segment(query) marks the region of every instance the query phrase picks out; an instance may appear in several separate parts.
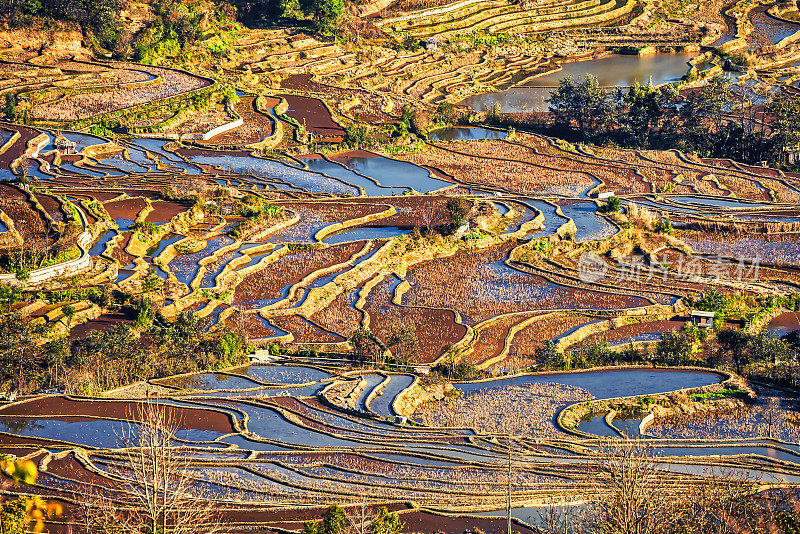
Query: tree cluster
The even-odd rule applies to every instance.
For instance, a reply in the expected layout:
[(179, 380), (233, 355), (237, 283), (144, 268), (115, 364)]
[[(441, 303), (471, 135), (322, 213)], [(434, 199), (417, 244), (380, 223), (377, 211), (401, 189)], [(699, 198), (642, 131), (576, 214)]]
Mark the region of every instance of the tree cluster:
[[(144, 379), (169, 376), (179, 373), (216, 369), (242, 363), (246, 348), (242, 337), (234, 332), (206, 334), (204, 322), (191, 312), (183, 312), (174, 322), (160, 321), (160, 325), (151, 325), (156, 314), (150, 302), (142, 299), (126, 308), (131, 316), (137, 319), (131, 324), (119, 324), (106, 331), (94, 331), (84, 338), (52, 337), (50, 326), (38, 321), (33, 321), (19, 313), (10, 313), (0, 316), (0, 380), (7, 388), (22, 392), (30, 392), (42, 387), (62, 386), (71, 392), (94, 393)], [(70, 322), (75, 310), (68, 304), (61, 308)]]
[(358, 328), (348, 340), (353, 350), (353, 356), (360, 364), (371, 363), (377, 366), (382, 366), (388, 363), (397, 366), (404, 367), (414, 360), (418, 353), (419, 346), (415, 326), (399, 322), (392, 324), (388, 333), (383, 341), (373, 332), (367, 328)]
[(347, 6), (346, 0), (237, 0), (235, 4), (241, 19), (246, 22), (264, 24), (272, 23), (279, 19), (310, 20), (316, 30), (327, 37), (336, 34), (341, 16)]
[(789, 534), (798, 532), (800, 518), (794, 508), (792, 495), (788, 492), (776, 491), (759, 493), (757, 481), (728, 476), (713, 471), (690, 481), (679, 482), (675, 473), (671, 473), (650, 448), (638, 442), (626, 442), (601, 448), (600, 457), (593, 467), (592, 485), (586, 496), (587, 504), (582, 510), (570, 511), (547, 509), (541, 515), (542, 532), (548, 534), (736, 534), (744, 532), (769, 532), (777, 534)]
[(310, 521), (304, 524), (303, 534), (400, 534), (404, 525), (396, 512), (389, 512), (386, 507), (380, 507), (374, 515), (371, 507), (365, 503), (355, 506), (349, 514), (342, 508), (336, 505), (329, 506), (324, 513), (321, 521)]
[[(547, 100), (554, 121), (550, 128), (557, 134), (602, 145), (610, 143), (633, 148), (652, 149), (674, 148), (703, 157), (723, 157), (749, 162), (768, 161), (780, 164), (784, 148), (800, 143), (800, 97), (765, 94), (757, 95), (745, 88), (735, 90), (729, 77), (722, 74), (711, 78), (700, 88), (680, 93), (675, 85), (669, 84), (656, 88), (651, 85), (636, 84), (629, 88), (607, 89), (600, 87), (596, 77), (588, 76), (582, 81), (576, 81), (571, 77), (562, 78)], [(487, 119), (491, 122), (509, 123), (509, 119), (493, 111)], [(767, 101), (759, 105), (761, 98)]]

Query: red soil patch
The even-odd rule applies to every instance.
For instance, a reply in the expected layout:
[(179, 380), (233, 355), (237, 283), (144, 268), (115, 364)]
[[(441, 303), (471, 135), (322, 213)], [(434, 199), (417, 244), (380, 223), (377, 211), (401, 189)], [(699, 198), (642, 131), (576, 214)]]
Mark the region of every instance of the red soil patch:
[[(507, 532), (507, 523), (505, 518), (491, 518), (457, 517), (441, 516), (426, 512), (410, 512), (401, 514), (405, 532), (434, 532), (446, 534), (462, 534), (466, 532), (476, 532), (481, 531), (487, 534), (502, 534)], [(526, 534), (533, 534), (533, 531), (515, 522), (512, 526), (514, 530)]]
[(0, 184), (0, 210), (4, 211), (14, 222), (17, 230), (22, 236), (28, 250), (38, 246), (43, 248), (50, 246), (53, 242), (47, 231), (48, 225), (39, 212), (35, 210), (25, 194), (17, 188), (7, 184)]
[(55, 197), (48, 195), (40, 194), (35, 196), (39, 202), (54, 221), (64, 221), (64, 215), (59, 202)]
[(208, 156), (223, 157), (227, 156), (234, 157), (248, 157), (252, 155), (248, 152), (243, 150), (215, 150), (199, 148), (188, 148), (175, 151), (175, 153), (185, 157), (200, 156)]
[(188, 210), (190, 206), (184, 203), (169, 201), (153, 201), (152, 204), (153, 210), (147, 215), (146, 220), (155, 223), (165, 223), (170, 221), (175, 216)]
[[(236, 145), (242, 145), (256, 143), (273, 134), (274, 126), (270, 117), (260, 112), (256, 108), (256, 97), (250, 96), (244, 96), (235, 106), (235, 110), (243, 118), (243, 125), (218, 135), (207, 142), (211, 144)], [(273, 107), (278, 104), (278, 99), (266, 98), (266, 105)]]
[(287, 256), (269, 265), (264, 269), (248, 276), (238, 285), (234, 294), (234, 303), (241, 303), (264, 299), (280, 298), (284, 287), (298, 282), (308, 275), (322, 268), (345, 262), (354, 254), (363, 248), (363, 242), (356, 242), (337, 245), (322, 249), (314, 249)]
[[(7, 416), (21, 415), (30, 416), (57, 417), (70, 417), (76, 420), (91, 420), (95, 418), (103, 418), (133, 421), (136, 417), (137, 401), (83, 401), (74, 400), (63, 397), (41, 397), (32, 400), (0, 408), (0, 414)], [(165, 406), (165, 409), (181, 428), (229, 433), (234, 432), (230, 419), (226, 414), (214, 411), (208, 410), (170, 406)]]
[(337, 332), (338, 334), (348, 338), (353, 334), (360, 324), (362, 313), (351, 306), (358, 298), (358, 293), (364, 285), (363, 283), (351, 291), (342, 293), (337, 296), (330, 305), (315, 313), (311, 318), (315, 323), (319, 324), (329, 331)]
[(270, 321), (281, 329), (293, 334), (296, 343), (336, 343), (345, 341), (345, 338), (334, 333), (327, 331), (321, 326), (313, 324), (304, 318), (297, 315), (273, 317)]
[(121, 218), (131, 220), (135, 220), (138, 214), (147, 204), (144, 198), (131, 198), (112, 202), (106, 202), (104, 205), (110, 216), (115, 219)]
[(118, 325), (132, 323), (133, 319), (125, 313), (121, 312), (114, 312), (110, 313), (105, 313), (101, 315), (96, 319), (90, 320), (76, 326), (71, 329), (69, 334), (71, 339), (80, 339), (86, 337), (92, 332), (105, 332)]
[(800, 330), (800, 313), (796, 312), (789, 312), (781, 314), (769, 321), (767, 325), (767, 329), (776, 330), (787, 333)]
[(70, 453), (64, 457), (59, 459), (53, 459), (48, 463), (46, 472), (50, 474), (74, 480), (85, 483), (96, 485), (110, 489), (115, 489), (120, 488), (118, 484), (88, 469), (75, 459), (74, 453)]
[(294, 118), (309, 131), (321, 136), (337, 136), (345, 134), (343, 128), (334, 121), (325, 105), (321, 101), (317, 99), (292, 95), (277, 95), (286, 99), (289, 107), (286, 113), (290, 117)]
[(326, 101), (336, 104), (342, 102), (351, 95), (356, 95), (360, 103), (348, 109), (347, 114), (352, 115), (358, 120), (372, 123), (389, 122), (392, 118), (381, 109), (384, 105), (382, 97), (372, 93), (355, 89), (335, 87), (313, 81), (308, 74), (289, 75), (281, 83), (281, 87), (285, 89), (324, 93)]
[(3, 125), (4, 129), (18, 131), (20, 134), (20, 138), (4, 153), (0, 155), (0, 168), (8, 168), (10, 163), (22, 155), (27, 148), (29, 141), (38, 136), (40, 132), (32, 128), (4, 123), (0, 123)]
[(546, 342), (557, 338), (574, 328), (599, 320), (593, 317), (577, 315), (573, 316), (558, 317), (540, 320), (521, 330), (514, 336), (509, 353), (509, 358), (513, 360), (516, 366), (522, 366), (540, 362), (535, 359), (536, 350)]
[(481, 329), (477, 341), (475, 342), (473, 351), (465, 358), (468, 363), (477, 364), (496, 357), (500, 355), (504, 347), (506, 338), (510, 332), (511, 328), (533, 315), (523, 314), (511, 316), (497, 320), (495, 323)]
[(686, 323), (683, 321), (656, 321), (654, 322), (639, 323), (627, 325), (605, 332), (588, 337), (583, 341), (586, 344), (605, 340), (611, 344), (618, 344), (633, 337), (648, 334), (658, 334), (676, 331), (681, 329)]
[(111, 253), (111, 257), (119, 263), (123, 268), (129, 264), (134, 260), (134, 256), (124, 251), (125, 250), (135, 232), (127, 231), (122, 233), (123, 238), (118, 245), (114, 247)]
[(386, 340), (394, 323), (403, 323), (407, 326), (414, 327), (419, 344), (415, 363), (431, 363), (442, 354), (446, 345), (454, 343), (462, 338), (467, 332), (466, 326), (455, 323), (455, 312), (448, 310), (397, 306), (390, 301), (393, 297), (390, 291), (391, 281), (382, 283), (371, 291), (366, 300), (365, 309), (370, 314), (370, 327), (381, 339)]
[(494, 316), (509, 312), (583, 308), (622, 308), (645, 304), (643, 300), (628, 296), (597, 292), (590, 289), (578, 289), (554, 284), (537, 275), (521, 273), (506, 266), (502, 262), (507, 256), (510, 245), (483, 250), (463, 251), (452, 257), (434, 260), (411, 268), (406, 276), (412, 287), (404, 296), (403, 304), (453, 309), (460, 312), (465, 321), (474, 324)]

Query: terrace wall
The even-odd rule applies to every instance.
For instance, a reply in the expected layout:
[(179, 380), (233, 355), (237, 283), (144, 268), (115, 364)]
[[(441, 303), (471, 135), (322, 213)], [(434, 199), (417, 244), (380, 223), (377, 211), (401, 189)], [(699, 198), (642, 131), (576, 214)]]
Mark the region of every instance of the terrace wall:
[[(92, 261), (91, 256), (88, 252), (88, 248), (93, 239), (89, 232), (85, 231), (78, 236), (76, 243), (82, 253), (78, 258), (54, 265), (31, 271), (29, 280), (27, 282), (33, 284), (42, 282), (52, 278), (72, 275), (77, 274), (92, 266)], [(0, 274), (0, 283), (11, 285), (20, 285), (21, 281), (17, 279), (16, 275), (12, 273)]]

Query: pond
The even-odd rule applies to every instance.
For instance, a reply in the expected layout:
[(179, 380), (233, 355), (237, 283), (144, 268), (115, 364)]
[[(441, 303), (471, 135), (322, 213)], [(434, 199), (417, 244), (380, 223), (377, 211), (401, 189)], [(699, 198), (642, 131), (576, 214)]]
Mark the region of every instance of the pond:
[(414, 377), (406, 375), (392, 375), (389, 383), (380, 391), (378, 396), (373, 399), (369, 406), (374, 412), (383, 417), (389, 417), (396, 414), (391, 406), (397, 395), (409, 387), (414, 382)]
[(378, 226), (374, 227), (361, 227), (349, 229), (327, 237), (322, 241), (328, 244), (337, 244), (356, 241), (394, 238), (409, 233), (409, 230), (396, 227), (389, 227)]
[(367, 444), (345, 440), (298, 426), (288, 421), (273, 409), (242, 404), (237, 407), (248, 415), (247, 428), (252, 432), (264, 438), (278, 441), (289, 444), (322, 447), (363, 447)]
[(162, 383), (169, 386), (185, 389), (210, 390), (239, 390), (259, 387), (261, 384), (243, 377), (230, 375), (222, 373), (204, 373), (202, 374), (173, 378), (163, 381)]
[(89, 254), (94, 256), (102, 254), (105, 251), (106, 245), (116, 234), (115, 230), (110, 230), (103, 235), (102, 235), (96, 243), (92, 247), (89, 251)]
[(271, 384), (302, 384), (326, 379), (332, 377), (328, 372), (314, 368), (299, 366), (254, 365), (240, 372), (244, 375)]
[(598, 436), (619, 438), (619, 434), (605, 422), (605, 413), (594, 416), (584, 421), (580, 422), (577, 428), (579, 431)]
[(143, 148), (159, 158), (162, 163), (182, 169), (188, 174), (201, 174), (200, 169), (183, 161), (177, 154), (170, 152), (164, 149), (164, 145), (171, 141), (155, 139), (139, 139), (130, 144)]
[(598, 208), (593, 202), (582, 202), (563, 206), (561, 206), (562, 213), (573, 220), (577, 228), (574, 238), (575, 242), (582, 242), (600, 239), (614, 235), (618, 231), (617, 227), (612, 224), (602, 217), (596, 214)]
[(365, 387), (356, 403), (357, 409), (361, 409), (365, 406), (366, 400), (369, 395), (375, 387), (382, 383), (385, 379), (385, 377), (381, 375), (371, 374), (369, 375), (364, 375), (360, 378), (366, 381)]
[(507, 132), (499, 130), (475, 127), (450, 127), (431, 132), (429, 136), (432, 141), (445, 141), (449, 142), (453, 141), (468, 140), (501, 139), (505, 139)]
[[(16, 435), (69, 442), (90, 447), (117, 447), (124, 443), (126, 435), (135, 434), (138, 428), (137, 424), (119, 421), (99, 419), (81, 419), (73, 417), (59, 419), (55, 418), (1, 417), (0, 422), (0, 431), (12, 433)], [(211, 441), (222, 435), (218, 432), (194, 430), (179, 430), (175, 435), (180, 439), (196, 441)]]
[(771, 6), (760, 6), (755, 8), (750, 12), (750, 16), (754, 29), (753, 33), (748, 38), (750, 50), (766, 46), (774, 45), (800, 30), (800, 24), (796, 23), (786, 22), (771, 16), (767, 12)]
[(420, 193), (426, 193), (453, 185), (452, 183), (432, 177), (429, 171), (411, 163), (396, 160), (380, 156), (356, 156), (344, 155), (341, 162), (351, 169), (357, 172), (375, 179), (382, 185), (388, 187), (410, 187)]
[[(513, 385), (555, 383), (582, 388), (598, 399), (663, 393), (680, 389), (701, 387), (719, 382), (721, 377), (714, 373), (694, 371), (650, 369), (626, 369), (606, 371), (592, 371), (543, 375), (525, 375), (513, 378)], [(478, 382), (453, 384), (455, 387), (465, 392), (471, 392), (484, 389), (512, 385), (512, 378), (504, 378)]]
[(645, 84), (651, 81), (656, 86), (679, 81), (690, 69), (688, 62), (697, 54), (692, 53), (660, 54), (646, 56), (630, 55), (615, 55), (594, 59), (563, 64), (561, 70), (531, 80), (531, 87), (513, 87), (501, 92), (473, 95), (460, 102), (477, 111), (489, 110), (499, 103), (501, 112), (508, 113), (539, 112), (548, 110), (547, 98), (563, 77), (572, 76), (575, 81), (582, 81), (587, 74), (595, 75), (602, 87), (627, 87), (637, 82)]
[(212, 166), (237, 173), (252, 176), (266, 182), (271, 182), (280, 189), (303, 189), (317, 193), (345, 194), (356, 196), (360, 193), (356, 188), (324, 174), (299, 169), (281, 162), (250, 156), (208, 152), (210, 153), (189, 153), (188, 158), (193, 163)]
[(376, 183), (376, 180), (362, 175), (348, 168), (340, 163), (321, 158), (302, 158), (302, 161), (307, 164), (310, 170), (323, 173), (329, 176), (332, 176), (353, 185), (362, 187), (368, 196), (387, 196), (395, 194), (402, 194), (410, 189), (406, 187), (387, 187)]

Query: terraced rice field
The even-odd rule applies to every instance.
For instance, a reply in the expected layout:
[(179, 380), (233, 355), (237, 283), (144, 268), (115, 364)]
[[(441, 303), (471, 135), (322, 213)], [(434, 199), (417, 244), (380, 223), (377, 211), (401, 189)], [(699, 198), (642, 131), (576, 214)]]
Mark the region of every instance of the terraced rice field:
[[(693, 302), (711, 287), (753, 299), (799, 288), (796, 236), (800, 181), (789, 172), (661, 151), (576, 146), (548, 137), (473, 125), (442, 129), (402, 146), (390, 129), (410, 103), (430, 115), (443, 102), (460, 102), (471, 93), (511, 89), (465, 102), (479, 112), (485, 104), (531, 110), (530, 88), (549, 87), (565, 72), (585, 74), (586, 62), (565, 62), (536, 44), (539, 35), (559, 42), (564, 56), (585, 59), (608, 74), (603, 85), (625, 85), (659, 68), (665, 82), (680, 78), (695, 52), (650, 57), (651, 67), (639, 72), (640, 56), (596, 58), (600, 47), (652, 45), (682, 49), (730, 30), (718, 12), (704, 27), (685, 18), (627, 24), (640, 16), (636, 2), (594, 0), (545, 3), (404, 1), (376, 10), (370, 24), (390, 37), (438, 38), (464, 49), (456, 60), (434, 50), (358, 49), (277, 28), (232, 34), (231, 52), (214, 64), (215, 79), (179, 69), (110, 61), (59, 61), (60, 75), (27, 61), (0, 63), (3, 84), (27, 98), (34, 127), (4, 123), (0, 135), (0, 177), (30, 180), (0, 184), (0, 248), (9, 258), (39, 250), (58, 251), (69, 273), (33, 270), (32, 289), (103, 288), (103, 294), (146, 296), (165, 322), (191, 310), (211, 335), (235, 332), (259, 350), (250, 366), (161, 378), (110, 392), (107, 399), (49, 394), (0, 405), (0, 452), (30, 457), (44, 466), (34, 491), (66, 500), (88, 486), (104, 487), (118, 507), (130, 503), (129, 470), (120, 460), (125, 436), (138, 434), (137, 406), (156, 405), (180, 423), (171, 445), (180, 448), (194, 483), (237, 533), (259, 525), (295, 532), (334, 502), (355, 513), (358, 506), (389, 506), (411, 531), (501, 533), (507, 526), (497, 512), (510, 498), (518, 532), (536, 532), (529, 519), (545, 502), (573, 503), (590, 491), (603, 436), (637, 436), (644, 414), (622, 417), (589, 412), (573, 426), (563, 423), (573, 404), (630, 396), (701, 395), (729, 387), (729, 374), (693, 369), (614, 368), (558, 373), (544, 372), (554, 356), (578, 360), (589, 346), (643, 346), (683, 327)], [(670, 462), (659, 467), (667, 484), (690, 486), (712, 467), (770, 481), (800, 482), (794, 398), (766, 388), (757, 402), (708, 417), (659, 417), (642, 433)], [(109, 309), (96, 296), (73, 322), (60, 302), (26, 302), (16, 308), (33, 320), (60, 324), (73, 341), (134, 322), (136, 317)], [(790, 62), (797, 46), (763, 52), (790, 33), (759, 10), (750, 18), (757, 31), (747, 48)], [(339, 144), (365, 122), (388, 138), (368, 151)], [(488, 47), (461, 39), (475, 30), (527, 39), (526, 46)], [(118, 117), (120, 134), (110, 138), (85, 133), (103, 118)], [(784, 334), (800, 327), (794, 315), (774, 318), (767, 328)], [(373, 351), (365, 356), (351, 337), (367, 329)], [(78, 524), (78, 508), (67, 505), (60, 527)], [(621, 198), (620, 212), (604, 210), (603, 192)], [(415, 339), (407, 354), (397, 343), (398, 329)], [(223, 103), (222, 84), (238, 88), (238, 99)], [(480, 374), (483, 380), (455, 380), (463, 367)], [(180, 112), (209, 94), (209, 105), (185, 114)], [(656, 229), (665, 218), (676, 225), (673, 235)], [(16, 279), (15, 265), (7, 261), (1, 275)], [(75, 144), (73, 150), (58, 149), (61, 137)], [(700, 231), (706, 224), (729, 230)], [(624, 76), (613, 69), (630, 62)]]

